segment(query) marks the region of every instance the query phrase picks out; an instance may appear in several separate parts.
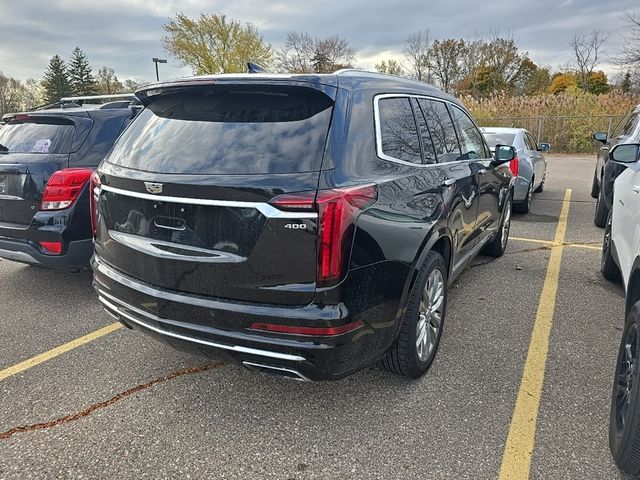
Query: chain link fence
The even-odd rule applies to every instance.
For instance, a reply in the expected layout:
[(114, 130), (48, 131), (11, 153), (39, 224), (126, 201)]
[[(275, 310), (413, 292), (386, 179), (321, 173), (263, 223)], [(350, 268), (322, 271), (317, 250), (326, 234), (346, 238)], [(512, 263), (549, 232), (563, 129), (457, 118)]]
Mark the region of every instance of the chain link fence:
[(527, 117), (511, 117), (475, 118), (480, 127), (508, 127), (525, 128), (536, 138), (538, 143), (543, 142), (550, 143), (552, 152), (561, 153), (591, 153), (598, 150), (600, 143), (592, 140), (592, 134), (597, 131), (605, 131), (610, 135), (623, 116), (619, 115), (597, 115), (593, 116), (549, 116)]

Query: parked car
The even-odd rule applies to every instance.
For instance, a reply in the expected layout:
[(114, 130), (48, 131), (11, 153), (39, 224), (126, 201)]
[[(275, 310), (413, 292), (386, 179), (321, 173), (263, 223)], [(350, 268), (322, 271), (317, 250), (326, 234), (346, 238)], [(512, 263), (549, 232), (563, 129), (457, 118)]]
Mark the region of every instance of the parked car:
[(139, 107), (129, 108), (130, 100), (121, 100), (100, 105), (79, 105), (88, 97), (75, 97), (64, 101), (51, 108), (28, 112), (7, 114), (3, 116), (4, 125), (0, 129), (0, 257), (37, 266), (76, 270), (88, 267), (93, 248), (89, 203), (89, 177), (111, 148), (116, 138), (140, 109)]
[(418, 377), (428, 370), (440, 341), (447, 302), (447, 286), (480, 251), (498, 258), (506, 249), (511, 217), (513, 178), (507, 164), (516, 156), (512, 146), (498, 146), (494, 159), (467, 110), (455, 98), (425, 84), (385, 75), (348, 70), (326, 75), (224, 75), (197, 77), (156, 84), (136, 92), (145, 108), (118, 141), (92, 178), (96, 225), (95, 253), (92, 262), (96, 292), (106, 310), (125, 325), (164, 339), (172, 345), (211, 356), (225, 352), (250, 369), (305, 380), (338, 379), (381, 360), (388, 370), (407, 377)]
[(609, 438), (610, 448), (614, 459), (619, 468), (630, 474), (636, 475), (640, 473), (640, 458), (636, 453), (640, 448), (640, 290), (640, 208), (640, 143), (634, 144), (619, 144), (611, 148), (608, 163), (618, 163), (626, 167), (615, 181), (613, 192), (614, 199), (605, 230), (602, 253), (601, 270), (606, 278), (613, 281), (622, 280), (626, 295), (625, 308), (625, 321), (617, 359), (613, 385), (610, 414)]
[(547, 174), (547, 162), (543, 153), (550, 151), (550, 145), (546, 143), (537, 144), (533, 137), (526, 129), (520, 128), (484, 127), (480, 129), (491, 148), (498, 144), (515, 146), (518, 161), (511, 164), (513, 173), (516, 178), (513, 202), (514, 211), (521, 213), (527, 213), (530, 209), (534, 192), (542, 192)]
[(634, 143), (640, 141), (640, 104), (621, 120), (613, 131), (610, 138), (606, 132), (595, 132), (592, 137), (603, 144), (597, 155), (597, 161), (592, 183), (591, 196), (597, 199), (594, 217), (594, 224), (601, 228), (605, 227), (613, 199), (613, 188), (614, 182), (618, 176), (626, 167), (618, 162), (608, 162), (610, 150), (617, 145), (623, 143)]

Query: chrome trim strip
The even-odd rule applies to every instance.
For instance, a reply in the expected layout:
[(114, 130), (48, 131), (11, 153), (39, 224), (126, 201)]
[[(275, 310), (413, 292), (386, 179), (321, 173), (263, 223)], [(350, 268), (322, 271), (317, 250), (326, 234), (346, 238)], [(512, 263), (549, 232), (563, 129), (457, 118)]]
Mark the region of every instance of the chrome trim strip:
[(26, 225), (22, 227), (18, 227), (10, 226), (6, 224), (0, 223), (0, 229), (14, 230), (18, 230), (22, 231), (24, 230), (28, 230), (30, 226), (30, 224)]
[[(158, 258), (205, 263), (241, 263), (247, 260), (246, 258), (241, 256), (219, 250), (212, 250), (169, 242), (167, 241), (149, 239), (136, 235), (129, 234), (112, 230), (108, 230), (109, 237), (121, 244), (140, 252)], [(175, 253), (161, 248), (162, 247), (167, 247), (181, 250), (185, 252), (192, 252), (193, 255)]]
[(391, 94), (379, 94), (374, 97), (374, 114), (375, 134), (376, 152), (378, 157), (385, 160), (404, 165), (420, 168), (425, 168), (453, 164), (457, 164), (490, 160), (492, 158), (457, 160), (449, 162), (442, 162), (427, 164), (417, 164), (392, 157), (383, 153), (382, 148), (382, 136), (379, 112), (379, 100), (387, 98), (412, 98), (439, 101), (453, 106), (459, 109), (469, 117), (473, 124), (480, 130), (474, 120), (457, 104), (448, 100), (434, 96), (414, 94), (396, 93)]
[(200, 199), (194, 198), (157, 195), (138, 192), (134, 192), (113, 187), (106, 185), (102, 185), (101, 189), (108, 192), (140, 199), (149, 200), (160, 202), (175, 203), (204, 206), (214, 206), (236, 208), (255, 208), (267, 218), (294, 219), (317, 219), (317, 212), (312, 212), (308, 213), (304, 212), (286, 212), (278, 209), (268, 203), (260, 202), (231, 201), (225, 200)]
[(23, 262), (31, 264), (40, 264), (40, 262), (32, 256), (25, 252), (0, 249), (0, 258), (2, 258), (14, 261)]
[[(180, 294), (165, 290), (159, 290), (148, 285), (134, 280), (119, 272), (101, 260), (95, 252), (92, 261), (93, 268), (111, 280), (139, 292), (157, 299), (173, 301), (192, 306), (202, 307), (210, 309), (219, 309), (233, 312), (246, 313), (246, 305), (240, 303), (226, 302), (210, 298), (205, 298), (201, 295), (187, 294)], [(306, 318), (311, 314), (316, 318), (330, 321), (344, 318), (346, 308), (343, 303), (336, 306), (326, 305), (322, 307), (315, 305), (309, 305), (300, 307), (266, 306), (257, 304), (251, 306), (252, 314), (278, 318), (287, 318), (291, 319)]]
[(284, 372), (291, 373), (297, 376), (299, 378), (295, 378), (287, 377), (293, 380), (302, 381), (312, 381), (297, 370), (283, 367), (261, 364), (256, 363), (247, 361), (243, 361), (242, 364), (246, 366), (250, 366), (270, 370), (280, 371)]
[(181, 340), (200, 344), (234, 352), (260, 356), (274, 359), (299, 362), (307, 360), (300, 356), (257, 349), (235, 345), (227, 345), (191, 337), (168, 331), (163, 330), (145, 323), (124, 312), (117, 306), (105, 299), (99, 291), (98, 299), (103, 305), (119, 315), (130, 321), (135, 323), (143, 328), (151, 330), (159, 334)]

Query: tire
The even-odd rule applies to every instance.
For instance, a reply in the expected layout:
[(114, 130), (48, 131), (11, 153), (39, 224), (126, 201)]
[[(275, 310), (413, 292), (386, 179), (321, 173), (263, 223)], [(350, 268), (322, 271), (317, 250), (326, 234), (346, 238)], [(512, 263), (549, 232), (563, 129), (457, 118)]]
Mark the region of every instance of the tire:
[(511, 194), (508, 198), (503, 210), (503, 217), (494, 239), (483, 248), (482, 253), (492, 257), (501, 257), (505, 252), (508, 240), (511, 221), (512, 199)]
[(542, 180), (542, 181), (538, 187), (534, 190), (534, 193), (540, 193), (544, 191), (544, 187), (546, 179), (546, 172), (545, 175)]
[(427, 372), (435, 357), (442, 333), (446, 309), (447, 293), (447, 270), (445, 262), (439, 253), (430, 251), (417, 275), (410, 292), (399, 334), (394, 343), (385, 354), (382, 363), (383, 367), (390, 372), (409, 378), (418, 378)]
[(621, 276), (620, 271), (614, 260), (612, 255), (611, 228), (612, 215), (609, 213), (605, 228), (605, 232), (603, 242), (601, 260), (601, 272), (605, 279), (614, 282), (621, 282)]
[(527, 194), (524, 201), (513, 204), (513, 211), (519, 213), (527, 214), (530, 210), (533, 194), (534, 177), (532, 177), (527, 190)]
[(611, 399), (609, 430), (609, 446), (616, 465), (625, 472), (632, 475), (638, 475), (640, 471), (640, 399), (638, 391), (640, 387), (640, 377), (638, 370), (640, 363), (640, 301), (634, 304), (627, 315), (618, 354)]
[(597, 227), (604, 228), (606, 225), (609, 212), (605, 204), (603, 191), (601, 187), (598, 195), (597, 200), (594, 217), (594, 223)]
[(600, 190), (595, 172), (593, 178), (592, 182), (591, 193), (592, 198), (597, 199), (599, 194), (599, 190)]

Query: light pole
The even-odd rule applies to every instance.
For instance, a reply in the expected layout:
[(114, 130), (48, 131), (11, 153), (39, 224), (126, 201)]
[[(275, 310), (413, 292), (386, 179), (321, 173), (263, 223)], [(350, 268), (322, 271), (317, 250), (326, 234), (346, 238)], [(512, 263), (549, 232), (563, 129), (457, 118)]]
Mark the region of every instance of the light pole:
[(156, 78), (158, 82), (159, 80), (159, 74), (158, 67), (158, 63), (167, 63), (167, 60), (165, 59), (155, 58), (156, 57), (152, 58), (152, 60), (155, 64)]

